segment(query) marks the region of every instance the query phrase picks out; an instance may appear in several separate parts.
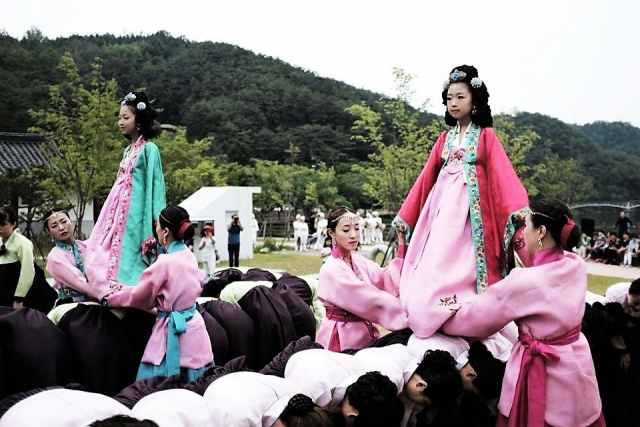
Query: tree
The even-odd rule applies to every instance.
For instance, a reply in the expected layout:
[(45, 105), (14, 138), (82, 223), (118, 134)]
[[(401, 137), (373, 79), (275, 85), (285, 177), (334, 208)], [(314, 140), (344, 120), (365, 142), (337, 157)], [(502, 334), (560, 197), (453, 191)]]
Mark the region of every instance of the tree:
[(58, 206), (58, 202), (62, 196), (58, 188), (47, 185), (47, 180), (51, 177), (54, 172), (48, 165), (38, 165), (25, 168), (17, 168), (11, 169), (0, 175), (0, 186), (3, 190), (0, 200), (0, 205), (7, 205), (17, 198), (21, 198), (21, 206), (26, 207), (26, 213), (20, 215), (19, 222), (26, 224), (23, 234), (30, 239), (34, 237), (31, 224), (45, 212), (53, 207), (68, 208), (68, 206)]
[(222, 186), (227, 185), (224, 170), (217, 166), (214, 160), (206, 155), (213, 141), (212, 137), (196, 140), (191, 144), (187, 139), (187, 130), (181, 126), (175, 133), (164, 132), (154, 140), (159, 148), (162, 156), (163, 170), (165, 181), (167, 204), (178, 204), (203, 186)]
[[(49, 108), (29, 111), (36, 124), (30, 131), (43, 134), (55, 141), (55, 148), (45, 144), (43, 148), (56, 172), (46, 182), (51, 191), (60, 189), (67, 204), (72, 206), (76, 218), (84, 218), (86, 205), (112, 184), (115, 177), (122, 148), (122, 137), (118, 135), (114, 120), (119, 107), (117, 92), (117, 83), (114, 79), (106, 81), (101, 74), (102, 67), (100, 58), (95, 58), (92, 68), (90, 88), (85, 88), (73, 59), (68, 52), (61, 59), (59, 69), (65, 74), (65, 79), (61, 84), (51, 86), (49, 90)], [(82, 235), (82, 220), (76, 223), (76, 235)], [(72, 199), (75, 195), (78, 204), (73, 206)]]
[(537, 184), (545, 168), (543, 164), (532, 164), (527, 161), (528, 155), (535, 143), (541, 138), (530, 126), (517, 126), (510, 116), (506, 115), (499, 115), (494, 118), (494, 127), (497, 136), (504, 148), (506, 153), (520, 180), (526, 189), (530, 197), (535, 197), (540, 193)]
[(373, 152), (369, 155), (370, 165), (353, 165), (352, 172), (366, 175), (366, 182), (361, 190), (374, 200), (376, 205), (393, 212), (398, 210), (424, 165), (429, 152), (435, 141), (444, 128), (444, 122), (436, 120), (426, 125), (421, 123), (421, 110), (413, 109), (410, 105), (412, 92), (410, 86), (413, 77), (399, 69), (394, 69), (398, 97), (391, 99), (382, 97), (378, 103), (384, 113), (380, 114), (364, 103), (352, 105), (345, 110), (354, 117), (351, 139), (372, 146)]

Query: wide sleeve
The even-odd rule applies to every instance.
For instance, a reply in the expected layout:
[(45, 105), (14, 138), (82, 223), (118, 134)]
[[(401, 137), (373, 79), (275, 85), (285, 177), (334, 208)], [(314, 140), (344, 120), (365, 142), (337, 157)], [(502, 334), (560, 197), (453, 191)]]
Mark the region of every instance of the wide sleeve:
[(389, 293), (395, 297), (399, 296), (399, 290), (400, 276), (404, 261), (404, 255), (406, 251), (406, 246), (402, 245), (398, 251), (398, 256), (391, 261), (387, 267), (381, 267), (375, 262), (362, 257), (358, 257), (358, 266), (362, 265), (365, 267), (370, 283), (379, 289)]
[(21, 266), (20, 273), (14, 297), (22, 299), (27, 295), (34, 281), (35, 273), (33, 250), (33, 245), (28, 239), (21, 236), (15, 236), (18, 237), (22, 237), (18, 243), (17, 253)]
[[(145, 214), (145, 222), (144, 226), (146, 230), (152, 231), (153, 221), (157, 219), (162, 209), (166, 208), (166, 191), (161, 159), (158, 147), (149, 141), (144, 148), (146, 164), (146, 169)], [(145, 223), (149, 220), (149, 224)]]
[(63, 251), (57, 248), (54, 248), (47, 257), (46, 271), (58, 282), (81, 293), (97, 298), (97, 296), (93, 294), (93, 290), (89, 285), (86, 278), (82, 272), (77, 268), (75, 264), (71, 264)]
[(123, 286), (121, 290), (112, 293), (104, 298), (110, 307), (132, 307), (147, 311), (151, 311), (156, 305), (156, 299), (167, 280), (169, 267), (164, 265), (164, 262), (160, 262), (160, 257), (158, 261), (142, 272), (137, 286)]
[(543, 293), (535, 282), (528, 277), (527, 270), (520, 269), (514, 271), (506, 278), (489, 287), (484, 293), (479, 294), (469, 301), (461, 304), (458, 310), (443, 326), (443, 331), (450, 335), (484, 338), (492, 335), (499, 331), (510, 322), (522, 318), (535, 314), (539, 308), (531, 302), (544, 300)]
[(330, 259), (322, 268), (320, 274), (318, 296), (322, 300), (367, 320), (374, 322), (391, 331), (407, 328), (407, 318), (399, 299), (387, 292), (379, 289), (369, 282), (358, 279), (346, 264)]

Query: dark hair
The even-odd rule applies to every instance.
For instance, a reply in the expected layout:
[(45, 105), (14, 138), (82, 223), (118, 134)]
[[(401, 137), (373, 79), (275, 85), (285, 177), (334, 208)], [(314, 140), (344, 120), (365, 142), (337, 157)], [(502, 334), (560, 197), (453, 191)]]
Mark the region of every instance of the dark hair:
[[(139, 132), (144, 138), (149, 139), (154, 138), (158, 133), (154, 125), (154, 121), (157, 115), (156, 110), (151, 105), (145, 92), (130, 92), (121, 103), (121, 106), (127, 106), (131, 108), (135, 116), (136, 123), (140, 128)], [(139, 110), (138, 105), (141, 103), (145, 104), (145, 108)]]
[(328, 223), (327, 228), (335, 232), (339, 217), (347, 213), (351, 213), (355, 215), (357, 213), (352, 209), (345, 206), (337, 206), (331, 210), (327, 218)]
[(396, 385), (386, 376), (376, 371), (372, 371), (360, 376), (357, 381), (348, 387), (345, 394), (345, 399), (348, 398), (349, 404), (355, 408), (359, 413), (355, 420), (354, 426), (384, 427), (399, 426), (404, 415), (404, 406), (401, 400), (397, 397), (398, 391)]
[(43, 216), (43, 225), (47, 232), (48, 230), (49, 232), (49, 226), (48, 221), (53, 214), (57, 213), (61, 213), (65, 214), (70, 220), (69, 213), (63, 210), (57, 210), (53, 209), (55, 210), (48, 210)]
[(160, 427), (157, 423), (151, 420), (146, 419), (144, 420), (139, 420), (130, 416), (126, 415), (119, 414), (103, 420), (99, 420), (92, 423), (89, 427)]
[(468, 359), (469, 363), (477, 375), (472, 382), (484, 399), (493, 399), (499, 397), (501, 392), (502, 384), (505, 372), (506, 364), (494, 357), (493, 355), (481, 341), (474, 341), (471, 344), (468, 354)]
[(445, 410), (451, 407), (461, 394), (463, 386), (461, 377), (456, 368), (456, 361), (447, 351), (441, 350), (428, 350), (420, 363), (414, 373), (421, 377), (428, 384), (422, 393), (431, 400), (433, 406), (441, 410)]
[[(490, 107), (488, 103), (489, 94), (484, 80), (479, 88), (475, 88), (470, 85), (471, 79), (478, 77), (478, 70), (473, 66), (465, 65), (461, 65), (451, 70), (451, 74), (455, 71), (467, 73), (465, 77), (451, 81), (449, 76), (447, 80), (450, 84), (457, 83), (464, 83), (470, 92), (472, 97), (472, 103), (476, 112), (471, 114), (471, 120), (474, 124), (482, 128), (493, 126), (493, 120)], [(456, 126), (457, 120), (450, 115), (447, 108), (445, 115), (445, 121), (447, 125)], [(445, 106), (447, 105), (447, 97), (449, 85), (442, 92), (442, 99)]]
[(571, 212), (567, 206), (561, 200), (550, 198), (530, 202), (531, 220), (535, 227), (545, 226), (556, 243), (566, 250), (570, 250), (578, 244), (581, 234), (580, 229), (573, 221)]
[(18, 217), (16, 211), (12, 207), (8, 206), (3, 206), (5, 207), (0, 207), (0, 225), (11, 224), (15, 224), (17, 227)]
[(333, 423), (328, 412), (314, 403), (311, 398), (303, 394), (295, 394), (289, 401), (285, 409), (279, 417), (279, 420), (287, 427), (332, 427)]
[(174, 240), (188, 240), (193, 238), (195, 234), (195, 229), (190, 221), (188, 212), (183, 208), (179, 206), (166, 206), (161, 212), (159, 218), (161, 228), (168, 228), (173, 236)]
[(628, 294), (633, 295), (640, 295), (640, 279), (635, 279), (631, 284), (628, 291)]

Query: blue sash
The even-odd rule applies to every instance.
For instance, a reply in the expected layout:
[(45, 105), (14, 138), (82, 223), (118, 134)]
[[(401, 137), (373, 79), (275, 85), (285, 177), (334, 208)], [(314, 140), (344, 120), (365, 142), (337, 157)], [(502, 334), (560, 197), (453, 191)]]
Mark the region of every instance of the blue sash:
[(172, 311), (170, 312), (158, 310), (157, 315), (158, 318), (164, 318), (168, 317), (169, 319), (166, 355), (166, 359), (168, 375), (180, 374), (180, 348), (179, 335), (187, 331), (187, 322), (194, 316), (196, 308), (195, 304), (191, 307), (181, 311)]

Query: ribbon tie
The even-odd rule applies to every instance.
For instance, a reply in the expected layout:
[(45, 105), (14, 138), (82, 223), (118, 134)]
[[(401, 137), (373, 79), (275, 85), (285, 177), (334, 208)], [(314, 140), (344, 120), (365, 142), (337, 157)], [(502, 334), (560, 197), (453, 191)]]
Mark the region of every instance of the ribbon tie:
[(509, 416), (508, 427), (526, 426), (531, 427), (545, 427), (546, 392), (547, 376), (546, 364), (558, 362), (560, 358), (558, 352), (551, 346), (559, 346), (572, 344), (580, 338), (580, 324), (563, 335), (558, 337), (545, 340), (538, 340), (520, 330), (519, 341), (524, 350), (512, 408)]
[(157, 315), (158, 318), (169, 318), (166, 356), (167, 372), (167, 376), (175, 375), (180, 373), (180, 348), (179, 335), (187, 331), (187, 322), (194, 316), (196, 308), (195, 303), (193, 306), (187, 309), (179, 311), (172, 311), (170, 312), (158, 310)]

